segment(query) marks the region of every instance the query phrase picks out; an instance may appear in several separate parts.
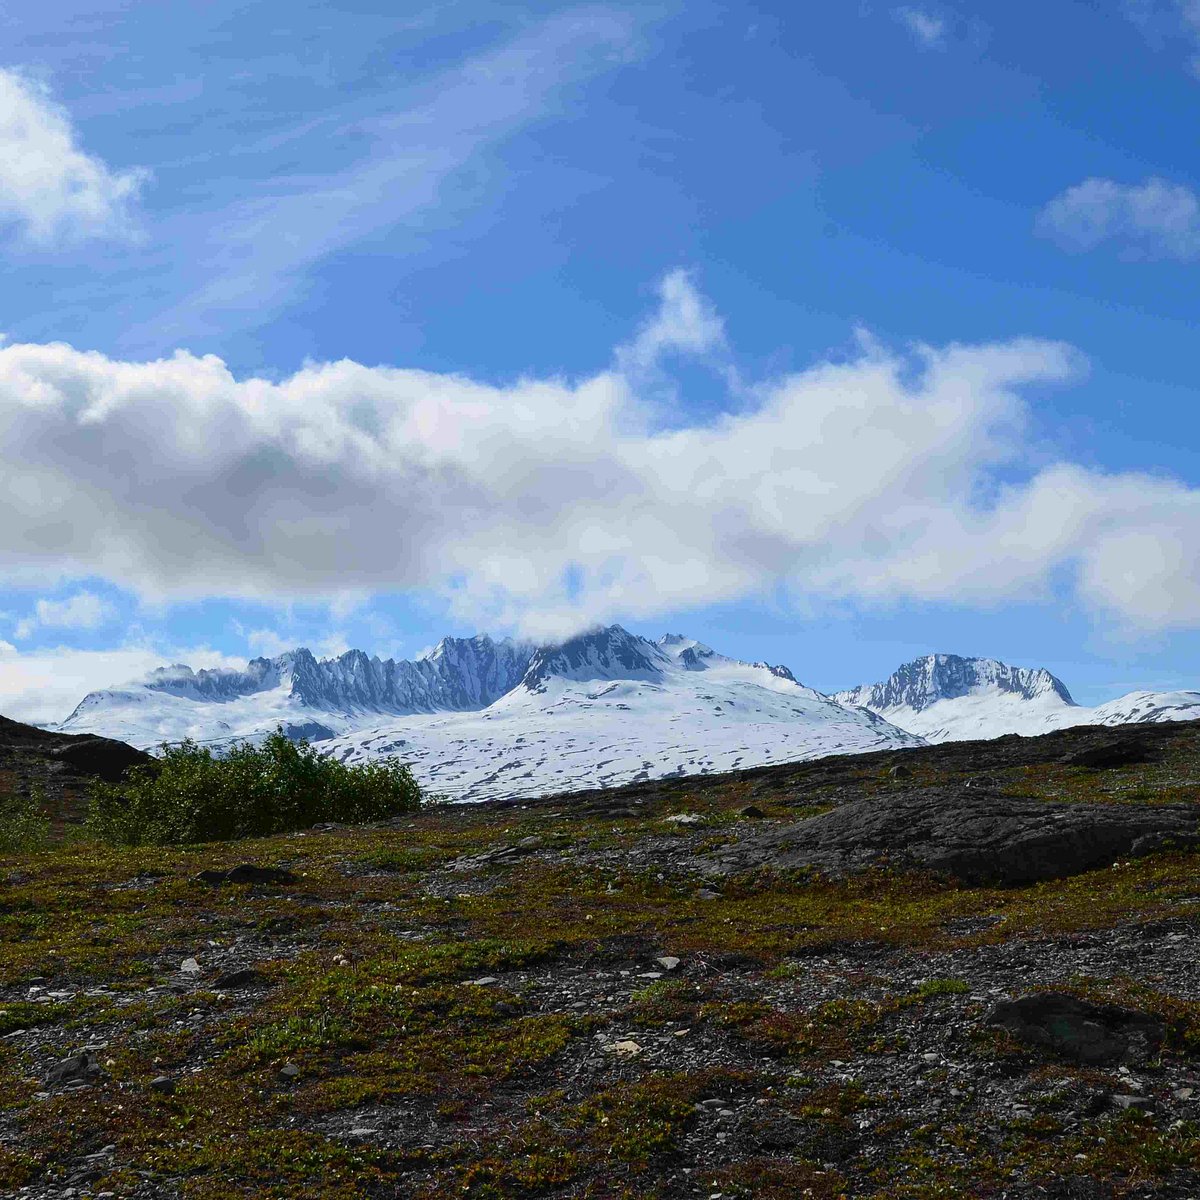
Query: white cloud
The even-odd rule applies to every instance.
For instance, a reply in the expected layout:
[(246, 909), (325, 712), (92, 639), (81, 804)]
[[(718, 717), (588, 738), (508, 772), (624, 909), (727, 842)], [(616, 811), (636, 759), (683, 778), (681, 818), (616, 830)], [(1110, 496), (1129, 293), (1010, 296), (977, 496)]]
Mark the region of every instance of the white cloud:
[(273, 658), (304, 644), (319, 658), (335, 657), (352, 649), (343, 631), (334, 631), (316, 640), (289, 637), (272, 628), (241, 630), (252, 655)]
[(80, 650), (66, 647), (48, 648), (24, 654), (8, 642), (0, 641), (0, 713), (11, 719), (34, 724), (49, 724), (63, 721), (89, 691), (113, 687), (114, 683), (138, 679), (166, 661), (184, 661), (195, 667), (245, 666), (244, 660), (234, 660), (205, 647), (165, 647), (137, 645), (101, 650)]
[(1035, 230), (1070, 250), (1085, 251), (1111, 241), (1138, 257), (1189, 260), (1200, 255), (1200, 199), (1191, 188), (1153, 177), (1140, 184), (1128, 185), (1101, 178), (1090, 178), (1072, 187), (1048, 203), (1038, 216)]
[(146, 176), (144, 170), (117, 170), (80, 148), (68, 114), (55, 103), (46, 87), (18, 70), (0, 68), (0, 225), (17, 225), (31, 241), (45, 243), (63, 239), (130, 233), (133, 227), (131, 211)]
[(906, 7), (896, 10), (895, 16), (909, 31), (922, 47), (933, 48), (941, 45), (945, 36), (947, 27), (944, 19), (917, 8)]
[(725, 347), (724, 323), (708, 299), (697, 290), (691, 273), (677, 268), (666, 275), (658, 286), (659, 306), (655, 314), (643, 323), (634, 339), (616, 350), (617, 363), (625, 375), (638, 375), (656, 370), (669, 355), (704, 357)]
[(16, 626), (14, 636), (23, 641), (39, 629), (48, 628), (78, 630), (95, 630), (112, 617), (111, 607), (100, 597), (94, 593), (83, 591), (61, 601), (39, 599), (35, 605), (34, 614), (19, 621)]
[[(0, 574), (40, 568), (118, 581), (149, 597), (242, 596), (326, 599), (349, 591), (442, 590), (465, 619), (547, 635), (609, 617), (635, 619), (784, 586), (800, 597), (935, 601), (983, 607), (1050, 594), (1061, 578), (1071, 578), (1073, 597), (1126, 624), (1149, 628), (1200, 625), (1200, 492), (1174, 480), (1026, 461), (1024, 386), (1068, 381), (1080, 372), (1079, 356), (1062, 344), (1031, 340), (890, 352), (866, 338), (849, 361), (821, 363), (738, 395), (736, 410), (663, 429), (635, 379), (616, 368), (578, 381), (527, 378), (499, 387), (451, 375), (343, 362), (312, 364), (284, 380), (236, 379), (219, 359), (182, 354), (152, 363), (123, 362), (60, 344), (0, 346), (0, 481), (7, 518), (0, 528)], [(707, 317), (678, 327), (710, 331), (696, 337), (653, 334), (647, 342), (705, 354), (719, 325)], [(667, 286), (661, 313), (644, 328), (672, 330), (692, 300)]]

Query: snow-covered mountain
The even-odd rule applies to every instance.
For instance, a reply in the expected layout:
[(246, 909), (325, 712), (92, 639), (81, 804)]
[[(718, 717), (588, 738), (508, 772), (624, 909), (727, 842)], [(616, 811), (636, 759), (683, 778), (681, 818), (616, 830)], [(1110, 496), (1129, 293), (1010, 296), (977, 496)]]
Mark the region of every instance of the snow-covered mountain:
[(210, 745), (259, 736), (281, 725), (291, 736), (322, 740), (375, 720), (380, 716), (482, 709), (520, 682), (534, 653), (531, 645), (506, 639), (495, 641), (485, 635), (467, 639), (445, 638), (428, 654), (414, 661), (381, 660), (354, 649), (334, 658), (319, 661), (304, 647), (270, 659), (253, 659), (244, 670), (193, 670), (184, 664), (158, 669), (142, 682), (88, 694), (59, 728), (71, 732), (101, 732), (147, 749), (189, 737)]
[(356, 651), (321, 662), (305, 650), (251, 662), (245, 671), (193, 671), (183, 666), (156, 672), (144, 683), (89, 695), (61, 727), (67, 731), (104, 733), (146, 748), (188, 736), (211, 744), (261, 736), (281, 724), (294, 736), (308, 736), (324, 752), (350, 762), (394, 754), (411, 763), (419, 780), (431, 790), (459, 800), (525, 796), (621, 783), (637, 779), (715, 771), (838, 753), (919, 745), (922, 741), (861, 708), (848, 708), (797, 682), (787, 668), (739, 662), (687, 638), (671, 634), (655, 643), (613, 626), (542, 647), (488, 639), (448, 639), (416, 662), (382, 662)]
[(885, 681), (835, 693), (834, 698), (843, 704), (863, 707), (901, 728), (931, 742), (988, 738), (1013, 733), (1030, 736), (1080, 724), (1115, 724), (1200, 719), (1200, 692), (1132, 693), (1092, 709), (1075, 703), (1063, 682), (1044, 669), (1015, 667), (990, 659), (934, 654), (904, 664)]

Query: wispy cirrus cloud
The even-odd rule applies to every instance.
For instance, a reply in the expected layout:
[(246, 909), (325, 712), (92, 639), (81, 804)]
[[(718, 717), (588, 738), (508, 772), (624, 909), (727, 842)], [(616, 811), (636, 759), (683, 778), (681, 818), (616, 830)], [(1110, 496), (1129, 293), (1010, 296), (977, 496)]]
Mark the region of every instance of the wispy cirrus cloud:
[(48, 87), (30, 75), (15, 68), (0, 68), (0, 227), (14, 228), (31, 241), (43, 245), (94, 237), (130, 235), (135, 229), (134, 209), (148, 173), (141, 169), (116, 169), (83, 149), (68, 113), (54, 99)]
[(456, 222), (464, 208), (502, 182), (504, 167), (491, 157), (508, 139), (559, 112), (574, 88), (633, 56), (638, 26), (626, 11), (600, 6), (583, 6), (557, 14), (460, 63), (405, 89), (386, 111), (366, 115), (346, 113), (271, 135), (277, 141), (295, 140), (298, 153), (308, 147), (317, 160), (347, 159), (337, 170), (278, 175), (222, 209), (179, 218), (163, 232), (168, 240), (188, 245), (192, 265), (205, 280), (134, 335), (155, 343), (262, 324), (287, 300), (303, 289), (308, 272), (326, 259), (364, 239), (386, 232), (408, 233), (415, 242), (428, 231)]
[(1106, 178), (1091, 178), (1067, 189), (1041, 209), (1035, 224), (1036, 232), (1072, 251), (1088, 251), (1110, 242), (1130, 257), (1189, 260), (1200, 256), (1200, 199), (1191, 187), (1152, 177), (1139, 184), (1123, 184)]

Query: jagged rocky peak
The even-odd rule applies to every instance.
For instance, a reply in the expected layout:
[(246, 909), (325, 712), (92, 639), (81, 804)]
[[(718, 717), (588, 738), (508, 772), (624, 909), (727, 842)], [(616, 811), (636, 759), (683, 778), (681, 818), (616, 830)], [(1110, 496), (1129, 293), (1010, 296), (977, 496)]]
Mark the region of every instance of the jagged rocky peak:
[(632, 679), (659, 680), (669, 660), (660, 647), (646, 639), (630, 633), (618, 624), (604, 628), (597, 628), (574, 636), (558, 644), (539, 648), (534, 654), (522, 680), (522, 686), (531, 691), (541, 691), (550, 678), (579, 680)]
[(1065, 685), (1050, 672), (1040, 668), (1015, 667), (989, 658), (966, 658), (950, 654), (932, 654), (904, 664), (885, 681), (837, 693), (834, 698), (841, 702), (877, 710), (904, 708), (919, 712), (942, 700), (958, 698), (986, 691), (1014, 694), (1026, 700), (1052, 695), (1065, 704), (1073, 706), (1074, 702)]
[(658, 639), (656, 645), (686, 669), (696, 671), (707, 670), (709, 661), (718, 657), (712, 648), (694, 639), (678, 634), (669, 633)]

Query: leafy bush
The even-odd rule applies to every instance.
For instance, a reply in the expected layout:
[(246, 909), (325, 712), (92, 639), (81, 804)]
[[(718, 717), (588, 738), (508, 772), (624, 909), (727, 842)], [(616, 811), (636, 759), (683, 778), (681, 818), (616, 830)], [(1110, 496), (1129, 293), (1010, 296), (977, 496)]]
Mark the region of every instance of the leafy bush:
[(279, 729), (258, 746), (243, 742), (221, 757), (191, 741), (164, 748), (159, 761), (130, 769), (124, 782), (114, 785), (97, 782), (92, 787), (87, 826), (93, 835), (113, 844), (178, 844), (274, 834), (304, 828), (320, 822), (356, 823), (379, 820), (419, 808), (423, 797), (408, 768), (394, 757), (353, 767), (323, 756), (303, 741), (294, 743)]
[(23, 796), (13, 792), (0, 792), (0, 854), (11, 854), (32, 852), (43, 848), (48, 844), (50, 833), (50, 822), (44, 810), (44, 789), (35, 784), (28, 794)]

